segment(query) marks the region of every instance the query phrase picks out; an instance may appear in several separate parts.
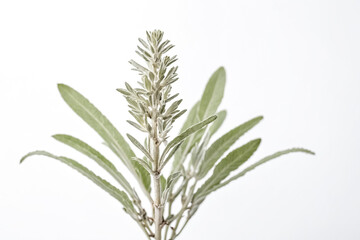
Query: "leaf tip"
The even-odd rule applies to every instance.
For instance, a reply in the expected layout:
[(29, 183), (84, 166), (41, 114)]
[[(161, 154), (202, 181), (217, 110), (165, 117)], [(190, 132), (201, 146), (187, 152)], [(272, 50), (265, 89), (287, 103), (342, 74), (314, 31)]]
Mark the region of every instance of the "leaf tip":
[(258, 121), (260, 121), (264, 119), (264, 116), (261, 115), (257, 117)]
[(59, 90), (60, 91), (65, 88), (68, 87), (68, 86), (62, 83), (58, 83), (57, 86)]
[(220, 66), (217, 71), (224, 73), (226, 73), (225, 67), (224, 66)]
[(51, 137), (57, 140), (59, 140), (61, 136), (64, 136), (61, 134), (53, 134)]
[(26, 157), (26, 155), (24, 156), (20, 159), (19, 164), (22, 164), (23, 160), (24, 161)]
[(316, 153), (312, 151), (307, 149), (303, 149), (304, 152), (312, 155), (316, 155)]
[(261, 145), (260, 144), (262, 140), (261, 138), (258, 138), (252, 141), (257, 145)]

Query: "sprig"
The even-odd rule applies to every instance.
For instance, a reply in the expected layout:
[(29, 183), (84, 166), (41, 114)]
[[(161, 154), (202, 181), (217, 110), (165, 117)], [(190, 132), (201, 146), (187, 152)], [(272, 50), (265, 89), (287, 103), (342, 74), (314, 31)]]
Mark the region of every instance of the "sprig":
[[(115, 179), (118, 186), (114, 186), (109, 182), (73, 159), (52, 154), (45, 151), (34, 151), (24, 156), (20, 162), (31, 156), (38, 155), (55, 159), (78, 171), (113, 197), (122, 205), (124, 210), (140, 227), (147, 239), (164, 240), (173, 240), (178, 237), (200, 206), (211, 193), (242, 177), (255, 168), (278, 157), (294, 152), (315, 153), (302, 148), (293, 148), (277, 152), (264, 158), (241, 170), (241, 166), (250, 159), (260, 145), (261, 139), (256, 139), (234, 149), (231, 149), (240, 137), (257, 125), (264, 118), (260, 116), (241, 124), (212, 142), (213, 134), (222, 126), (227, 114), (225, 110), (218, 111), (224, 92), (226, 77), (225, 69), (221, 67), (211, 76), (199, 101), (191, 108), (179, 134), (171, 139), (170, 132), (176, 121), (187, 111), (180, 108), (182, 99), (178, 99), (179, 93), (172, 94), (172, 84), (178, 80), (177, 66), (173, 66), (178, 57), (166, 55), (175, 46), (165, 39), (163, 31), (156, 30), (151, 32), (146, 32), (146, 40), (140, 39), (136, 52), (144, 62), (140, 63), (133, 60), (128, 61), (140, 77), (136, 85), (125, 82), (125, 87), (117, 89), (127, 101), (132, 119), (127, 121), (132, 127), (146, 134), (140, 141), (128, 133), (127, 136), (132, 145), (136, 147), (142, 155), (136, 155), (128, 143), (110, 121), (87, 99), (77, 91), (64, 84), (59, 84), (58, 88), (62, 97), (72, 110), (97, 132), (104, 142), (121, 161), (133, 177), (151, 205), (151, 209), (145, 209), (135, 187), (115, 166), (115, 164), (94, 148), (78, 138), (65, 134), (55, 134), (53, 138), (82, 153), (95, 162)], [(173, 160), (169, 176), (164, 173), (164, 169)], [(176, 204), (181, 206), (177, 209), (172, 208)]]

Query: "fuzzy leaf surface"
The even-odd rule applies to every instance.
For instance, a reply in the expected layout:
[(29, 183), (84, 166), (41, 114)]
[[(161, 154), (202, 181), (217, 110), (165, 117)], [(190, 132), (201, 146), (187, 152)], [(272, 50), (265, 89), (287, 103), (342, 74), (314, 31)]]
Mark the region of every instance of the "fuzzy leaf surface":
[(227, 114), (226, 110), (223, 110), (219, 112), (215, 115), (217, 115), (217, 119), (213, 122), (209, 128), (209, 131), (210, 137), (217, 132), (217, 131), (221, 126), (223, 123), (225, 119)]
[[(163, 159), (165, 155), (171, 148), (175, 146), (186, 138), (190, 135), (200, 130), (207, 125), (215, 120), (217, 117), (218, 116), (214, 115), (210, 117), (201, 122), (194, 125), (190, 127), (172, 140), (165, 148), (163, 153), (161, 159)], [(177, 168), (176, 163), (174, 160), (175, 168), (176, 170)]]
[(117, 188), (112, 185), (108, 182), (95, 174), (91, 171), (76, 161), (66, 157), (54, 155), (45, 151), (35, 151), (29, 153), (23, 157), (20, 161), (21, 164), (26, 158), (27, 158), (31, 156), (38, 155), (46, 156), (60, 161), (63, 163), (76, 170), (89, 179), (116, 199), (127, 209), (132, 211), (133, 212), (135, 211), (132, 203), (128, 196), (125, 192), (121, 191)]
[(197, 175), (197, 179), (201, 179), (206, 176), (206, 175), (219, 159), (237, 140), (244, 134), (251, 129), (260, 122), (263, 118), (261, 115), (248, 121), (242, 124), (225, 134), (214, 142), (208, 149), (205, 154), (204, 160), (200, 166), (199, 171)]
[(63, 134), (55, 134), (57, 135), (53, 135), (53, 138), (73, 148), (87, 156), (92, 159), (112, 176), (129, 194), (132, 194), (132, 188), (128, 182), (124, 177), (109, 160), (104, 157), (103, 155), (93, 148), (86, 143), (79, 139), (69, 135)]
[(122, 136), (109, 120), (87, 99), (82, 95), (78, 92), (72, 88), (64, 84), (58, 84), (58, 88), (61, 95), (65, 102), (69, 105), (71, 109), (99, 134), (108, 145), (111, 150), (120, 158), (128, 169), (129, 169), (139, 182), (143, 188), (147, 188), (146, 186), (150, 180), (150, 174), (138, 163), (131, 158), (135, 156), (128, 144)]
[(218, 185), (210, 191), (214, 191), (222, 187), (223, 187), (233, 181), (243, 176), (250, 171), (263, 164), (269, 161), (279, 157), (283, 155), (291, 153), (300, 152), (309, 154), (314, 155), (315, 153), (309, 150), (302, 148), (291, 148), (293, 149), (289, 149), (277, 152), (264, 158), (253, 164), (248, 167), (239, 173), (230, 178), (222, 183)]
[(224, 90), (226, 79), (226, 73), (224, 68), (222, 67), (221, 67), (215, 71), (212, 75), (210, 79), (207, 84), (199, 104), (199, 116), (200, 120), (204, 119), (214, 114), (222, 100), (224, 94)]
[(231, 172), (235, 170), (248, 160), (257, 149), (262, 139), (255, 139), (229, 153), (228, 155), (219, 162), (215, 168), (212, 175), (208, 178), (204, 184), (199, 188), (194, 196), (194, 202), (199, 199), (201, 199), (208, 194), (209, 194), (209, 190), (214, 188), (221, 183), (221, 181), (225, 179)]

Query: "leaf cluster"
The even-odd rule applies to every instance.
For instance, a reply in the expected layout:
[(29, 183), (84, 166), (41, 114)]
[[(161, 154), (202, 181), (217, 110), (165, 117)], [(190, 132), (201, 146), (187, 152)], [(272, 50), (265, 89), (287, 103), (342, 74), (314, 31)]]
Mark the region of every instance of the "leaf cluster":
[[(200, 99), (190, 110), (179, 134), (170, 140), (169, 134), (176, 120), (187, 111), (179, 108), (182, 100), (177, 100), (178, 94), (171, 94), (172, 84), (178, 80), (176, 61), (178, 57), (165, 55), (174, 47), (168, 40), (163, 40), (163, 31), (146, 32), (146, 40), (139, 39), (140, 44), (135, 52), (144, 60), (145, 66), (133, 60), (129, 61), (135, 71), (141, 76), (136, 88), (125, 82), (125, 88), (117, 89), (125, 98), (128, 103), (129, 112), (133, 118), (127, 122), (146, 135), (141, 141), (127, 133), (127, 138), (142, 154), (135, 154), (128, 142), (107, 118), (84, 96), (72, 88), (64, 84), (58, 84), (59, 92), (69, 107), (93, 129), (132, 175), (134, 179), (126, 179), (116, 166), (117, 162), (107, 158), (97, 150), (78, 138), (65, 134), (52, 135), (54, 139), (82, 153), (95, 162), (108, 173), (117, 182), (118, 186), (113, 185), (77, 161), (67, 157), (55, 155), (45, 151), (34, 151), (24, 156), (20, 162), (31, 156), (38, 155), (45, 156), (59, 161), (78, 171), (120, 202), (124, 210), (140, 227), (148, 239), (165, 240), (173, 240), (179, 235), (209, 194), (223, 187), (264, 163), (289, 153), (298, 152), (315, 154), (309, 150), (301, 148), (292, 148), (274, 153), (259, 160), (245, 168), (241, 167), (249, 160), (259, 147), (261, 139), (257, 138), (233, 148), (234, 144), (247, 132), (257, 125), (264, 117), (258, 116), (237, 126), (215, 140), (211, 139), (225, 121), (227, 114), (226, 110), (217, 110), (223, 98), (226, 79), (225, 69), (221, 67), (212, 74)], [(145, 209), (138, 194), (138, 187), (151, 204), (152, 209)], [(163, 170), (172, 160), (170, 172), (166, 177)], [(129, 180), (135, 180), (138, 184), (135, 188)], [(161, 214), (160, 218), (155, 213)], [(176, 210), (175, 205), (180, 206)]]

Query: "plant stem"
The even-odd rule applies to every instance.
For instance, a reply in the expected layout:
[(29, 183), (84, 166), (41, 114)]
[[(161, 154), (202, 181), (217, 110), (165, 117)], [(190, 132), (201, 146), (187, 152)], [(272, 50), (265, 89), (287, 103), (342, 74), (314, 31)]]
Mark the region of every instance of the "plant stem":
[[(178, 234), (176, 233), (180, 223), (182, 216), (184, 213), (188, 208), (188, 206), (193, 196), (194, 192), (197, 182), (196, 180), (193, 185), (192, 185), (190, 189), (187, 197), (181, 209), (177, 215), (177, 220), (173, 229), (173, 231), (170, 240), (174, 240), (179, 234), (182, 231), (183, 227)], [(184, 224), (186, 225), (188, 221), (188, 218)]]
[(159, 141), (157, 135), (157, 103), (155, 103), (155, 105), (153, 109), (152, 118), (152, 135), (150, 139), (151, 141), (151, 152), (153, 160), (154, 160), (153, 169), (154, 174), (153, 175), (154, 191), (155, 197), (153, 205), (154, 211), (155, 236), (155, 240), (161, 240), (161, 233), (162, 215), (161, 192), (160, 186), (159, 157)]

